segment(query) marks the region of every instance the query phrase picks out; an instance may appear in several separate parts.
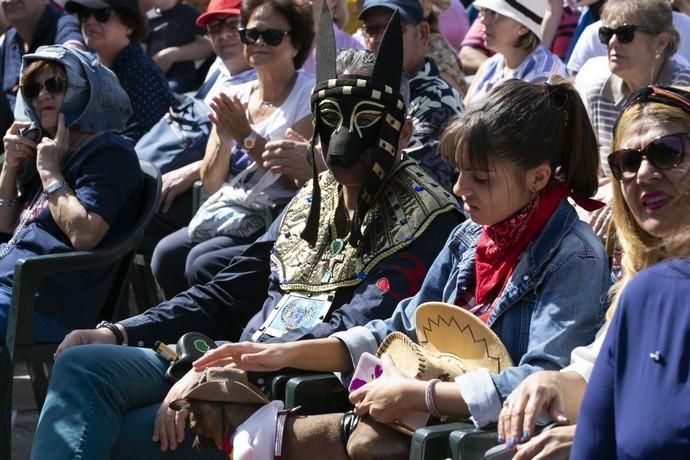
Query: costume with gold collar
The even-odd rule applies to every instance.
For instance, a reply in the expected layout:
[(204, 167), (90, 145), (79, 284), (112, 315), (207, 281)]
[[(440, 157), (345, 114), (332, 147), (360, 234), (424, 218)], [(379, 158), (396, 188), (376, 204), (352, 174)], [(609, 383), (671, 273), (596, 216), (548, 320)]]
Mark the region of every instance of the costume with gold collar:
[(286, 291), (325, 292), (346, 286), (353, 286), (359, 283), (374, 266), (384, 258), (408, 246), (423, 233), (436, 216), (457, 206), (456, 200), (433, 180), (413, 161), (405, 161), (396, 167), (381, 193), (365, 217), (362, 227), (362, 239), (356, 247), (346, 244), (337, 255), (330, 252), (331, 242), (335, 239), (330, 229), (335, 217), (338, 197), (338, 184), (329, 172), (322, 173), (319, 178), (324, 199), (322, 203), (317, 243), (313, 248), (299, 236), (305, 224), (311, 205), (311, 186), (304, 187), (292, 201), (283, 218), (271, 258), (272, 263), (279, 274), (282, 289)]

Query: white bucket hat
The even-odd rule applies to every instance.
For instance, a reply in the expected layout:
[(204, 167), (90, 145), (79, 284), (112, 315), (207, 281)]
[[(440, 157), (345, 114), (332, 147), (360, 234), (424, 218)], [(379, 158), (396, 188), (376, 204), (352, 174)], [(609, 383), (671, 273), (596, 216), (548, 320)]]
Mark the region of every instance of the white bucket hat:
[(477, 8), (486, 8), (508, 17), (518, 22), (529, 29), (541, 40), (541, 24), (546, 11), (547, 4), (547, 0), (477, 0), (472, 4)]

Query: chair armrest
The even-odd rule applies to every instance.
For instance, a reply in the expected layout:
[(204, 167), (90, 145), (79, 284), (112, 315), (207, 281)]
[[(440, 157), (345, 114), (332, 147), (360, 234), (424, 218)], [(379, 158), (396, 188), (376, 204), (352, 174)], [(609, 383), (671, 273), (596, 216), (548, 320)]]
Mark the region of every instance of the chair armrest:
[(409, 460), (435, 460), (450, 457), (450, 450), (448, 440), (449, 434), (456, 430), (476, 430), (476, 428), (471, 422), (455, 422), (429, 426), (417, 429), (412, 437)]
[(348, 398), (348, 393), (334, 374), (328, 373), (321, 374), (310, 374), (301, 376), (293, 377), (287, 382), (285, 389), (285, 404), (286, 408), (292, 408), (298, 406), (302, 406), (302, 414), (317, 414), (349, 410), (350, 406)]
[[(116, 246), (96, 251), (76, 251), (38, 256), (19, 260), (15, 263), (14, 280), (12, 290), (12, 300), (8, 317), (8, 323), (6, 341), (10, 349), (13, 354), (16, 337), (20, 339), (19, 345), (33, 343), (33, 315), (35, 294), (40, 283), (43, 279), (54, 274), (97, 268), (108, 265), (129, 251), (129, 248)], [(28, 338), (29, 342), (24, 343)]]
[(192, 215), (195, 215), (203, 202), (203, 198), (202, 197), (204, 194), (202, 183), (199, 179), (193, 183), (192, 188)]
[(495, 430), (486, 430), (477, 429), (473, 430), (457, 430), (452, 432), (449, 436), (449, 441), (452, 460), (481, 460), (486, 452), (488, 450), (497, 444), (497, 432)]

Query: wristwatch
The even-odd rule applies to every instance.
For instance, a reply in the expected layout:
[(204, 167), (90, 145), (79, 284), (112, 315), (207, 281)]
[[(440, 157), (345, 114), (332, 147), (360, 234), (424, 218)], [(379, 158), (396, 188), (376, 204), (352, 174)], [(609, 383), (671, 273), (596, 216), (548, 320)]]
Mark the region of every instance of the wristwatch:
[(55, 181), (50, 184), (44, 189), (43, 193), (44, 197), (48, 198), (49, 196), (58, 191), (64, 188), (70, 187), (68, 183), (64, 181)]
[(252, 149), (256, 144), (258, 135), (252, 130), (249, 135), (246, 136), (242, 141), (242, 145), (244, 149), (244, 150), (248, 151)]

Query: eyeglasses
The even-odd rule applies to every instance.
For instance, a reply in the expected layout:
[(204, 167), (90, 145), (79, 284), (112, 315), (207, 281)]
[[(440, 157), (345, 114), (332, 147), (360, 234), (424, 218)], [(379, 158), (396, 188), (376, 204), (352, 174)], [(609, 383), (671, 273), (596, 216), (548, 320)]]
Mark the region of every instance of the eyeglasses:
[(600, 42), (604, 45), (608, 45), (613, 35), (617, 36), (619, 41), (623, 44), (628, 44), (632, 42), (636, 31), (639, 31), (645, 33), (653, 33), (652, 30), (645, 27), (628, 24), (624, 24), (615, 28), (604, 26), (599, 28), (598, 34)]
[(50, 93), (54, 95), (64, 92), (66, 88), (66, 82), (64, 79), (57, 77), (53, 77), (46, 80), (42, 83), (34, 82), (26, 84), (21, 86), (22, 93), (26, 98), (31, 99), (38, 97), (41, 92), (44, 88)]
[(504, 17), (504, 16), (499, 13), (496, 11), (486, 8), (482, 8), (480, 9), (479, 10), (479, 14), (484, 18), (489, 19), (494, 22)]
[(622, 149), (611, 153), (608, 157), (608, 162), (613, 176), (619, 181), (629, 181), (636, 177), (638, 171), (643, 159), (645, 159), (657, 169), (670, 169), (676, 167), (683, 161), (685, 153), (685, 140), (689, 138), (688, 133), (684, 132), (659, 137), (653, 140), (641, 149)]
[(241, 42), (246, 45), (251, 45), (256, 43), (260, 36), (264, 43), (270, 46), (277, 46), (281, 44), (284, 37), (291, 33), (288, 31), (277, 29), (270, 29), (260, 30), (256, 28), (247, 29), (245, 28), (240, 28), (239, 30)]
[(238, 30), (239, 26), (239, 22), (238, 18), (230, 16), (223, 19), (217, 19), (208, 21), (206, 25), (206, 30), (209, 35), (215, 35), (220, 34), (223, 29), (224, 28), (234, 32)]
[(84, 8), (80, 8), (76, 13), (78, 19), (80, 23), (85, 23), (89, 17), (93, 16), (98, 22), (103, 23), (107, 22), (110, 17), (112, 12), (112, 8), (106, 7), (107, 8), (94, 9)]

